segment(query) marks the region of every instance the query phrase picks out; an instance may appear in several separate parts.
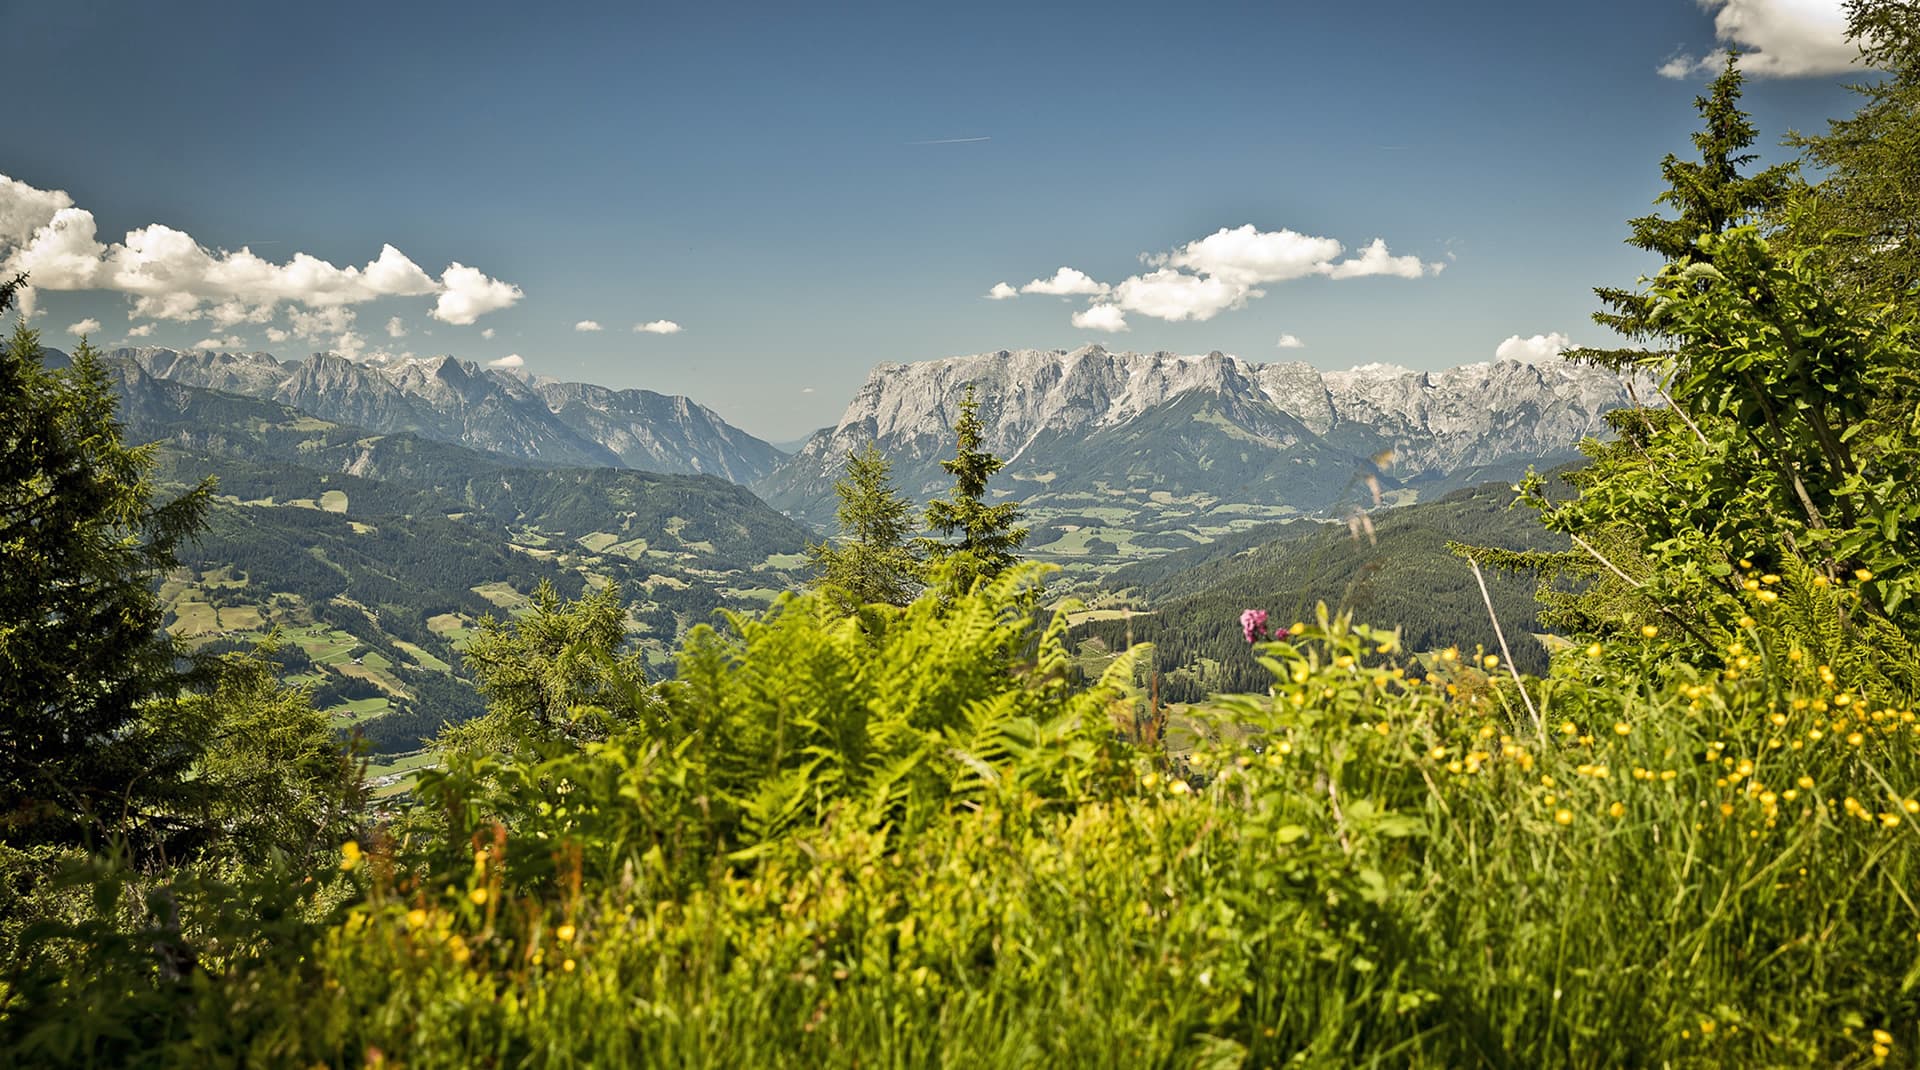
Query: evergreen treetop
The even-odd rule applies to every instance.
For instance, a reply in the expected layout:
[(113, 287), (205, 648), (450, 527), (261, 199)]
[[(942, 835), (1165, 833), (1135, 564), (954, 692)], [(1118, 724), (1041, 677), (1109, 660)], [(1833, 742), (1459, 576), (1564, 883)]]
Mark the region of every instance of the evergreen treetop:
[(949, 543), (933, 539), (921, 540), (931, 561), (949, 568), (948, 585), (956, 591), (967, 591), (976, 580), (996, 577), (1018, 560), (1016, 552), (1027, 540), (1029, 530), (1017, 525), (1023, 514), (1019, 502), (986, 505), (987, 483), (1006, 463), (983, 447), (984, 437), (974, 384), (969, 384), (959, 406), (959, 416), (955, 423), (956, 455), (940, 463), (955, 479), (955, 486), (947, 498), (929, 503), (926, 515), (928, 528), (942, 536), (958, 536), (957, 541)]
[(883, 603), (905, 606), (920, 590), (921, 558), (907, 538), (912, 528), (912, 504), (891, 486), (891, 463), (870, 441), (863, 450), (849, 453), (845, 477), (835, 483), (839, 504), (836, 515), (844, 541), (838, 546), (826, 541), (808, 547), (809, 560), (819, 571), (815, 583), (840, 588), (858, 604)]

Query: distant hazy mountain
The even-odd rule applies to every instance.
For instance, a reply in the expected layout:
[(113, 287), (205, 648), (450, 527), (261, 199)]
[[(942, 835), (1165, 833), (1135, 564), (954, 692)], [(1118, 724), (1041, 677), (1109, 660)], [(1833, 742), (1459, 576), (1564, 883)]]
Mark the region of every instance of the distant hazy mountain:
[(553, 465), (624, 467), (666, 473), (713, 474), (742, 484), (770, 473), (784, 455), (689, 399), (639, 390), (615, 390), (586, 384), (534, 381), (449, 357), (381, 363), (357, 362), (326, 354), (284, 363), (265, 353), (243, 354), (144, 347), (116, 350), (111, 356), (131, 361), (155, 378), (280, 402), (319, 418), (388, 433), (401, 432)]
[(1396, 501), (1424, 495), (1568, 458), (1582, 437), (1602, 433), (1601, 413), (1629, 402), (1619, 379), (1606, 371), (1565, 363), (1491, 362), (1428, 373), (1378, 365), (1329, 374), (1302, 363), (1255, 364), (1215, 352), (1204, 356), (1120, 353), (1093, 346), (1071, 351), (1008, 351), (875, 368), (836, 426), (816, 433), (795, 456), (753, 486), (769, 503), (815, 523), (831, 517), (832, 486), (849, 451), (872, 439), (894, 460), (897, 485), (921, 499), (943, 491), (951, 482), (937, 462), (952, 453), (951, 422), (967, 383), (977, 383), (990, 448), (1009, 462), (994, 487), (1053, 512), (1094, 513), (1074, 520), (1094, 524), (1103, 506), (1131, 507), (1156, 528), (1164, 518), (1314, 514), (1371, 498), (1370, 476)]

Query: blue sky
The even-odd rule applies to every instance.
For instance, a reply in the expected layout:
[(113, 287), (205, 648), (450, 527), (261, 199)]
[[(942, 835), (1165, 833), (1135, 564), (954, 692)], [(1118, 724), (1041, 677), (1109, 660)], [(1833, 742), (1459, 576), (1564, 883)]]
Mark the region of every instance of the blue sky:
[[(1626, 217), (1648, 210), (1663, 152), (1685, 150), (1702, 76), (1666, 77), (1731, 37), (1761, 50), (1748, 92), (1764, 145), (1853, 110), (1830, 22), (1807, 0), (1624, 0), (1603, 4), (1352, 2), (1341, 4), (610, 5), (133, 3), (0, 2), (13, 96), (0, 163), (0, 257), (15, 255), (59, 207), (90, 213), (100, 262), (37, 260), (36, 323), (57, 346), (89, 319), (97, 343), (230, 344), (295, 357), (320, 349), (520, 361), (526, 372), (688, 394), (756, 434), (783, 440), (834, 421), (873, 364), (1017, 347), (1106, 346), (1305, 360), (1329, 369), (1378, 360), (1431, 369), (1489, 357), (1511, 335), (1593, 339), (1591, 285), (1632, 282), (1650, 263), (1621, 243)], [(1017, 289), (1065, 266), (1112, 288), (1100, 295), (985, 297), (997, 282)], [(153, 225), (135, 244), (153, 275), (131, 285), (110, 264), (129, 233)], [(1380, 238), (1385, 259), (1358, 260)]]

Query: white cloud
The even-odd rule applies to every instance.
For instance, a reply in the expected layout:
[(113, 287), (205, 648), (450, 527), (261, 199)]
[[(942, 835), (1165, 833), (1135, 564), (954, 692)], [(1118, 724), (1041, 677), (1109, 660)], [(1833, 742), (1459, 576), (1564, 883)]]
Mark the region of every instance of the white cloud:
[(811, 394), (815, 393), (815, 388), (810, 386), (806, 387), (802, 387), (801, 394)]
[[(1846, 38), (1846, 19), (1842, 0), (1697, 0), (1702, 8), (1713, 13), (1716, 40), (1741, 49), (1740, 67), (1746, 74), (1762, 77), (1792, 77), (1839, 74), (1858, 69), (1858, 48)], [(1725, 60), (1719, 54), (1696, 57), (1677, 55), (1658, 68), (1659, 74), (1674, 79), (1718, 72)]]
[(1118, 308), (1169, 321), (1206, 321), (1223, 310), (1242, 307), (1250, 297), (1264, 296), (1264, 292), (1208, 275), (1192, 275), (1166, 267), (1141, 275), (1128, 278), (1113, 289), (1113, 299)]
[(683, 328), (676, 322), (662, 319), (636, 325), (633, 330), (638, 333), (648, 333), (664, 335), (679, 334)]
[(1129, 330), (1121, 308), (1112, 304), (1095, 304), (1088, 308), (1074, 313), (1071, 318), (1072, 325), (1079, 328), (1109, 332), (1125, 332)]
[(520, 290), (455, 262), (437, 280), (395, 247), (384, 244), (377, 257), (363, 265), (338, 266), (301, 252), (283, 263), (266, 260), (244, 247), (236, 251), (207, 249), (188, 233), (157, 223), (126, 232), (121, 242), (102, 242), (94, 214), (76, 205), (65, 191), (46, 191), (0, 174), (0, 273), (29, 272), (34, 289), (70, 291), (101, 290), (129, 295), (136, 316), (187, 322), (208, 318), (217, 327), (269, 323), (282, 305), (315, 310), (355, 305), (382, 298), (439, 295), (435, 314), (451, 322), (472, 322), (473, 317), (510, 305), (521, 297)]
[(1020, 288), (1019, 293), (1061, 296), (1098, 296), (1107, 294), (1111, 288), (1106, 284), (1098, 282), (1079, 270), (1062, 265), (1049, 279), (1034, 279)]
[(523, 367), (525, 363), (524, 359), (516, 352), (487, 363), (487, 367), (508, 370), (515, 370)]
[(276, 327), (268, 327), (265, 333), (270, 341), (276, 343), (282, 343), (288, 340), (292, 336), (289, 332)]
[(151, 323), (145, 323), (130, 328), (126, 333), (128, 338), (142, 338), (150, 336), (153, 332), (156, 325)]
[(1392, 256), (1384, 240), (1376, 237), (1358, 256), (1336, 263), (1325, 265), (1324, 272), (1333, 279), (1344, 279), (1383, 275), (1417, 279), (1424, 274), (1438, 274), (1444, 267), (1439, 264), (1427, 265), (1414, 255)]
[(67, 333), (77, 337), (91, 335), (96, 333), (102, 328), (99, 320), (89, 317), (68, 326)]
[(366, 352), (366, 341), (361, 335), (352, 331), (346, 331), (336, 338), (331, 347), (332, 352), (348, 360), (359, 360)]
[(490, 340), (495, 337), (496, 331), (493, 327), (483, 329), (481, 333), (482, 339)]
[(573, 330), (577, 332), (598, 332), (603, 329), (601, 324), (596, 321), (590, 320), (582, 320), (574, 323)]
[(1004, 300), (1017, 298), (1019, 291), (1005, 281), (995, 283), (985, 296), (991, 300)]
[(1225, 228), (1150, 262), (1210, 275), (1248, 290), (1262, 283), (1292, 280), (1325, 270), (1326, 265), (1344, 249), (1338, 240), (1304, 235), (1287, 229), (1271, 232), (1259, 232), (1251, 223), (1230, 229)]
[(1516, 334), (1501, 342), (1495, 350), (1496, 360), (1512, 360), (1527, 363), (1536, 363), (1557, 358), (1566, 350), (1575, 345), (1565, 333), (1554, 332), (1523, 338)]
[(325, 335), (336, 335), (347, 331), (358, 316), (353, 309), (336, 306), (310, 312), (295, 310), (289, 313), (289, 322), (293, 334), (308, 338), (315, 338)]
[(225, 338), (210, 337), (195, 342), (191, 348), (201, 350), (240, 351), (245, 348), (246, 343), (244, 338), (237, 336), (229, 336)]
[(454, 325), (471, 325), (482, 315), (510, 307), (524, 295), (518, 287), (489, 277), (475, 269), (454, 261), (442, 275), (443, 289), (431, 314), (435, 318)]
[(1305, 343), (1298, 337), (1291, 333), (1283, 333), (1276, 342), (1276, 347), (1283, 349), (1294, 349), (1305, 348)]
[(407, 336), (408, 331), (402, 318), (398, 316), (393, 316), (388, 320), (385, 329), (389, 337), (393, 339), (400, 339)]

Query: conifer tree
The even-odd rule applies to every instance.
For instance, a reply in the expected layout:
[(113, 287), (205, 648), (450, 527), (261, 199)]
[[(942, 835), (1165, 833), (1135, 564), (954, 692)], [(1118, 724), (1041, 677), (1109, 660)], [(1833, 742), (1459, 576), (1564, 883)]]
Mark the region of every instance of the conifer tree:
[[(1668, 153), (1660, 167), (1669, 186), (1654, 202), (1677, 210), (1677, 219), (1657, 212), (1630, 220), (1629, 244), (1660, 255), (1671, 266), (1710, 260), (1698, 245), (1702, 236), (1719, 234), (1732, 226), (1762, 217), (1784, 204), (1794, 185), (1794, 165), (1777, 165), (1748, 176), (1740, 172), (1758, 156), (1749, 151), (1757, 133), (1747, 114), (1738, 108), (1744, 77), (1737, 64), (1738, 53), (1729, 51), (1724, 71), (1709, 84), (1706, 94), (1694, 100), (1704, 124), (1691, 138), (1701, 157), (1696, 163)], [(1615, 287), (1598, 287), (1594, 291), (1607, 308), (1592, 318), (1637, 343), (1659, 342), (1660, 333), (1653, 321), (1653, 298), (1645, 292)], [(1659, 350), (1586, 348), (1571, 351), (1568, 357), (1618, 369), (1662, 361), (1668, 355)]]
[[(158, 503), (151, 482), (152, 448), (126, 445), (114, 416), (115, 400), (97, 351), (83, 340), (67, 370), (45, 369), (38, 333), (20, 320), (0, 354), (0, 843), (73, 843), (137, 830), (148, 842), (171, 836), (182, 793), (194, 791), (186, 775), (201, 752), (204, 736), (168, 710), (196, 674), (161, 627), (164, 611), (152, 579), (174, 564), (173, 548), (198, 526), (211, 493), (211, 481), (170, 502)], [(10, 306), (22, 279), (0, 285), (0, 311)]]
[(836, 514), (843, 541), (838, 547), (828, 541), (809, 546), (808, 555), (818, 574), (814, 583), (842, 589), (858, 604), (883, 603), (903, 606), (919, 592), (922, 563), (909, 538), (913, 505), (891, 486), (891, 463), (870, 441), (863, 450), (849, 453), (846, 475), (834, 485), (840, 502)]
[(957, 444), (954, 458), (940, 462), (943, 468), (956, 478), (955, 487), (946, 499), (930, 502), (926, 513), (928, 529), (945, 536), (958, 536), (956, 543), (927, 539), (922, 541), (931, 561), (949, 568), (947, 582), (954, 591), (968, 591), (976, 580), (997, 577), (1017, 560), (1016, 551), (1026, 542), (1028, 529), (1016, 525), (1023, 515), (1018, 501), (987, 506), (985, 499), (988, 481), (1006, 463), (982, 447), (983, 432), (974, 385), (968, 385), (955, 426)]

